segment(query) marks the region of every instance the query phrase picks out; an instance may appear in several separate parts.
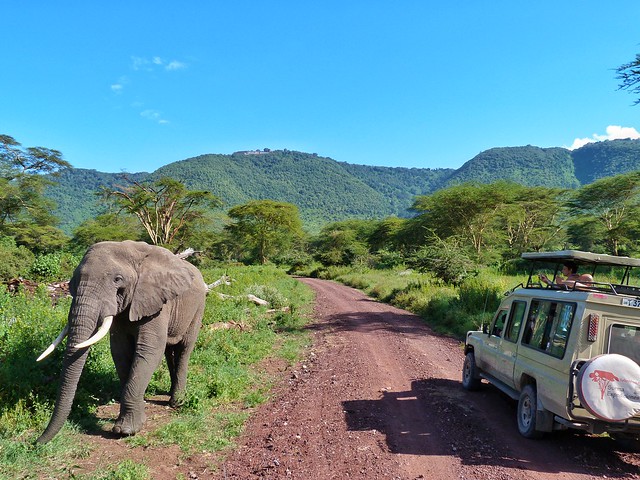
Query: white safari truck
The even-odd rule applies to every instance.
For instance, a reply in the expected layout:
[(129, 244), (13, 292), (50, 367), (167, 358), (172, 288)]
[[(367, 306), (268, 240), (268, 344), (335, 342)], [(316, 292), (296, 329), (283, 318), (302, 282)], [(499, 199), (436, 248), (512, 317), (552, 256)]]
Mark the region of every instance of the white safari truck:
[[(467, 390), (476, 390), (484, 379), (518, 401), (517, 421), (519, 432), (526, 438), (536, 438), (554, 430), (570, 428), (596, 433), (608, 432), (611, 436), (637, 448), (640, 443), (640, 316), (640, 287), (630, 284), (632, 269), (640, 266), (640, 259), (596, 254), (572, 250), (554, 252), (526, 253), (521, 256), (531, 262), (528, 280), (507, 293), (491, 323), (480, 331), (467, 332), (462, 383)], [(577, 264), (580, 273), (590, 274), (593, 281), (560, 284), (559, 271), (568, 261)], [(541, 272), (549, 284), (539, 281)], [(603, 279), (619, 278), (618, 284)]]

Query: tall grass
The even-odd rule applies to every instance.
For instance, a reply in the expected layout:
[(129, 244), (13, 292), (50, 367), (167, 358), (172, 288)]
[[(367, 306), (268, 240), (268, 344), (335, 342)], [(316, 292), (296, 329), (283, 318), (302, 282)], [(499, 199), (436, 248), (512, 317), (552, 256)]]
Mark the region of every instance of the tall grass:
[[(185, 455), (195, 452), (214, 451), (229, 445), (241, 430), (248, 410), (268, 398), (271, 378), (258, 367), (264, 358), (273, 357), (279, 362), (295, 362), (308, 339), (303, 329), (312, 297), (311, 289), (273, 267), (227, 267), (202, 269), (205, 280), (209, 284), (225, 273), (234, 280), (231, 286), (220, 286), (208, 295), (201, 333), (191, 359), (187, 390), (183, 406), (161, 427), (129, 438), (130, 447), (178, 444)], [(64, 348), (60, 346), (44, 362), (36, 363), (35, 359), (57, 335), (65, 324), (70, 302), (68, 298), (53, 306), (45, 291), (41, 290), (35, 296), (0, 292), (0, 478), (63, 478), (73, 476), (69, 470), (71, 465), (90, 454), (90, 444), (77, 438), (81, 433), (98, 431), (103, 427), (95, 414), (98, 406), (116, 401), (119, 395), (119, 384), (110, 355), (108, 341), (102, 341), (92, 347), (79, 384), (71, 415), (62, 431), (48, 444), (36, 447), (33, 442), (44, 429), (50, 417), (55, 399)], [(145, 478), (148, 474), (145, 466), (127, 462), (113, 464), (105, 472), (90, 478)], [(147, 395), (166, 394), (171, 386), (165, 362), (152, 377)], [(258, 306), (245, 299), (249, 292), (271, 302), (270, 307)], [(221, 299), (218, 292), (235, 298)]]
[(477, 275), (468, 278), (458, 287), (449, 286), (430, 275), (404, 269), (374, 269), (361, 266), (357, 267), (330, 267), (318, 271), (318, 277), (332, 279), (361, 290), (373, 297), (420, 315), (438, 332), (458, 338), (462, 340), (467, 331), (480, 328), (482, 324), (489, 322), (505, 292), (525, 279), (518, 276), (503, 275), (490, 268), (481, 269)]

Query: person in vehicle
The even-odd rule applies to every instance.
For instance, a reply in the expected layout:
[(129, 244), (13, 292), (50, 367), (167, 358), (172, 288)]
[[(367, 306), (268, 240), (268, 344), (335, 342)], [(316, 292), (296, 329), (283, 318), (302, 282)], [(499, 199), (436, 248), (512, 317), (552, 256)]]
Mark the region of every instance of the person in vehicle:
[(553, 282), (542, 272), (539, 276), (540, 280), (544, 283), (550, 286), (558, 286), (567, 288), (582, 287), (587, 287), (594, 282), (592, 275), (586, 274), (579, 275), (577, 272), (578, 268), (577, 264), (573, 262), (564, 262), (562, 270), (562, 275), (564, 278), (558, 275), (555, 278), (555, 283)]

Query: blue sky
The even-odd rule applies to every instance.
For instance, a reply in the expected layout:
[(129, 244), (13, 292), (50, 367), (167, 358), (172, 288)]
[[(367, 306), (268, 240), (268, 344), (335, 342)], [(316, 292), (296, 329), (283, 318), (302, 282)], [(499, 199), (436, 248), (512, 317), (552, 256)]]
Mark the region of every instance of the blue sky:
[(623, 0), (611, 3), (599, 1), (433, 1), (429, 0), (219, 1), (115, 1), (107, 2), (6, 0), (2, 5), (0, 97), (0, 133), (11, 135), (25, 147), (43, 146), (60, 150), (72, 166), (110, 172), (152, 171), (168, 163), (203, 154), (262, 148), (299, 150), (350, 163), (398, 167), (457, 168), (487, 148), (509, 146), (571, 147), (577, 139), (593, 141), (620, 136), (639, 137), (640, 106), (633, 107), (634, 96), (618, 89), (614, 68), (633, 60), (640, 51), (640, 1)]

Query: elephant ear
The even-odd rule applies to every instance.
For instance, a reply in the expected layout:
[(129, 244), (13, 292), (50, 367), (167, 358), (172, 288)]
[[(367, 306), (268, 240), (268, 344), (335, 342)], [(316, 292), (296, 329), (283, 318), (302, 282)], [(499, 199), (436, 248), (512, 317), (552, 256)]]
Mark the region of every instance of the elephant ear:
[(152, 251), (144, 259), (139, 268), (138, 275), (138, 280), (131, 303), (129, 317), (132, 322), (157, 314), (166, 303), (192, 287), (194, 276), (189, 263), (161, 247), (152, 247)]

